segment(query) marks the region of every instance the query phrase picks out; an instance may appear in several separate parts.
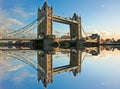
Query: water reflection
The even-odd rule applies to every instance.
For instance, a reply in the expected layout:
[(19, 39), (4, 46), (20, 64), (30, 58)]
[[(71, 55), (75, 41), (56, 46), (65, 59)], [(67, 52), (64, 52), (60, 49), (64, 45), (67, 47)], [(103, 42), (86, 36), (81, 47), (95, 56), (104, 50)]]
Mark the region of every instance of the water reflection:
[[(60, 74), (61, 73), (70, 71), (73, 75), (73, 76), (77, 76), (78, 74), (82, 72), (82, 64), (85, 59), (85, 57), (90, 56), (96, 56), (94, 57), (100, 56), (101, 58), (101, 56), (105, 57), (105, 55), (111, 55), (115, 56), (120, 55), (120, 47), (118, 46), (113, 46), (103, 45), (105, 46), (89, 47), (85, 47), (85, 48), (80, 50), (70, 49), (62, 49), (60, 48), (56, 50), (52, 51), (34, 50), (1, 50), (0, 53), (0, 75), (2, 76), (0, 79), (2, 85), (2, 78), (5, 77), (7, 78), (9, 75), (8, 74), (13, 71), (17, 71), (19, 74), (19, 69), (24, 69), (24, 66), (27, 65), (31, 67), (33, 69), (37, 71), (37, 77), (36, 82), (38, 79), (38, 82), (42, 82), (43, 86), (46, 87), (51, 83), (54, 81), (54, 75)], [(20, 77), (30, 76), (30, 78), (34, 76), (36, 76), (36, 72), (34, 75), (30, 75), (29, 73), (24, 72), (16, 78), (14, 80), (22, 78)], [(68, 63), (65, 64), (59, 60), (58, 61), (57, 58), (60, 58), (58, 59), (65, 57), (65, 54), (68, 59), (69, 59)], [(54, 61), (55, 61), (57, 60), (57, 67), (56, 65)], [(64, 61), (66, 60), (65, 58)], [(67, 80), (67, 75), (66, 78)], [(55, 57), (56, 55), (56, 58)], [(62, 65), (59, 65), (60, 64)], [(7, 74), (7, 77), (6, 76)]]

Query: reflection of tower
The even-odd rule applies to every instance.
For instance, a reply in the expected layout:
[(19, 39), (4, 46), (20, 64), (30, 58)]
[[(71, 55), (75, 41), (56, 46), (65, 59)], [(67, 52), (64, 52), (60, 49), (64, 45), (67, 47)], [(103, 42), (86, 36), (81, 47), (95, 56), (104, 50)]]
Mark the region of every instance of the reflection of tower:
[(0, 39), (2, 39), (2, 36), (0, 32)]
[(0, 59), (2, 59), (2, 50), (0, 50)]
[(44, 87), (47, 87), (48, 83), (51, 83), (52, 81), (52, 54), (45, 54), (47, 53), (43, 54), (39, 54), (39, 52), (37, 58), (38, 56), (38, 68), (39, 68), (39, 66), (43, 69), (38, 69), (38, 82), (39, 81), (41, 80), (44, 85)]
[(80, 71), (81, 73), (81, 64), (82, 52), (79, 50), (71, 50), (70, 55), (70, 66), (73, 67), (77, 66), (77, 68), (73, 70), (72, 71), (75, 77)]

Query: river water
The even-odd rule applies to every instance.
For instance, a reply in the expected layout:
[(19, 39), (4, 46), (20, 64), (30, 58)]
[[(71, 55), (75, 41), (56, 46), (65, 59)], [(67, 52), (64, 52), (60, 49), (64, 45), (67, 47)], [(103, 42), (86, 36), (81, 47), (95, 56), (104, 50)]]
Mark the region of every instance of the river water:
[(61, 49), (55, 52), (48, 52), (41, 50), (1, 50), (0, 53), (0, 89), (120, 89), (120, 50), (117, 49), (119, 48), (103, 47), (98, 48), (100, 49), (92, 48), (87, 48), (83, 50), (72, 50), (74, 49), (68, 50), (63, 50)]

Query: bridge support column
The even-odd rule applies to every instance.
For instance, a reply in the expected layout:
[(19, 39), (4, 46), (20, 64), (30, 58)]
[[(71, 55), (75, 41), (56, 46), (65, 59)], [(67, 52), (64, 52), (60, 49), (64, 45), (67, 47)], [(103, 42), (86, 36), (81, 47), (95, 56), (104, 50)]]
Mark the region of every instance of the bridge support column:
[(39, 69), (38, 70), (38, 81), (40, 81), (41, 80), (44, 85), (44, 87), (47, 87), (48, 83), (52, 83), (53, 79), (53, 75), (52, 70), (53, 72), (52, 65), (52, 54), (46, 54), (48, 53), (40, 54), (38, 52), (38, 69), (40, 66), (43, 70), (43, 71)]
[(42, 36), (47, 37), (47, 35), (52, 35), (52, 29), (53, 15), (53, 10), (51, 6), (50, 8), (47, 4), (47, 2), (45, 2), (41, 9), (39, 7), (38, 10), (38, 24), (39, 22), (42, 18), (46, 18), (39, 24), (38, 25), (37, 35), (38, 39), (40, 37), (44, 37)]
[(77, 66), (77, 69), (72, 70), (74, 76), (76, 76), (80, 71), (81, 73), (81, 66), (82, 52), (79, 50), (71, 50), (70, 55), (70, 66), (72, 67)]
[(81, 24), (81, 18), (79, 17), (78, 16), (75, 12), (72, 18), (72, 20), (74, 20), (78, 22), (79, 23), (71, 23), (70, 26), (70, 38), (73, 39), (77, 39), (78, 40), (82, 38)]
[(75, 12), (72, 18), (72, 20), (74, 20), (78, 22), (79, 23), (71, 23), (70, 26), (70, 38), (75, 40), (76, 38), (76, 47), (78, 50), (81, 45), (82, 47), (81, 43), (82, 45), (82, 41), (80, 41), (82, 38), (81, 23), (81, 19)]
[(50, 45), (53, 43), (55, 37), (52, 35), (52, 30), (53, 26), (52, 28), (53, 24), (52, 26), (53, 22), (53, 10), (51, 6), (50, 8), (47, 4), (47, 2), (45, 2), (41, 9), (39, 7), (38, 10), (38, 22), (43, 18), (46, 18), (39, 24), (38, 24), (38, 28), (37, 37), (40, 38), (38, 37), (43, 37), (44, 39), (43, 38), (43, 43), (44, 47), (43, 45), (43, 50), (48, 50), (52, 51), (53, 49), (54, 48)]

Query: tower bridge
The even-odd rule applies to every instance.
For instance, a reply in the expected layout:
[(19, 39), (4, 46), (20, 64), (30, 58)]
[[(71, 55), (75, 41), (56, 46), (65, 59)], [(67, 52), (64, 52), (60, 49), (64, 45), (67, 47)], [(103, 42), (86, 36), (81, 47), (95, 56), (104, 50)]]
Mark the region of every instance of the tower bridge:
[[(37, 46), (32, 48), (40, 48), (39, 45), (40, 44), (44, 45), (44, 50), (52, 50), (55, 48), (51, 46), (51, 44), (56, 43), (61, 44), (59, 43), (63, 42), (61, 43), (68, 42), (67, 44), (73, 44), (74, 41), (75, 45), (74, 43), (75, 48), (80, 49), (83, 44), (84, 43), (88, 43), (95, 42), (93, 43), (99, 42), (99, 36), (97, 35), (95, 35), (83, 37), (83, 34), (84, 30), (83, 32), (81, 31), (85, 29), (82, 29), (81, 18), (82, 17), (79, 17), (75, 12), (71, 18), (66, 18), (59, 16), (55, 15), (53, 12), (53, 8), (49, 6), (48, 6), (47, 2), (44, 2), (43, 6), (40, 8), (38, 8), (38, 15), (37, 19), (34, 20), (34, 21), (22, 28), (11, 32), (6, 33), (6, 35), (1, 39), (0, 40), (0, 41), (5, 40), (18, 41), (20, 40), (29, 42), (35, 46)], [(53, 33), (53, 22), (63, 23), (64, 24), (68, 24), (69, 26), (70, 35), (70, 39), (68, 39), (70, 40), (64, 39), (68, 41), (60, 40), (57, 38), (56, 37)], [(32, 31), (36, 28), (37, 28), (37, 33), (35, 37), (32, 37), (34, 36), (28, 33)], [(30, 37), (27, 37), (28, 36)], [(42, 40), (44, 41), (41, 41)], [(37, 45), (34, 45), (35, 44)]]

